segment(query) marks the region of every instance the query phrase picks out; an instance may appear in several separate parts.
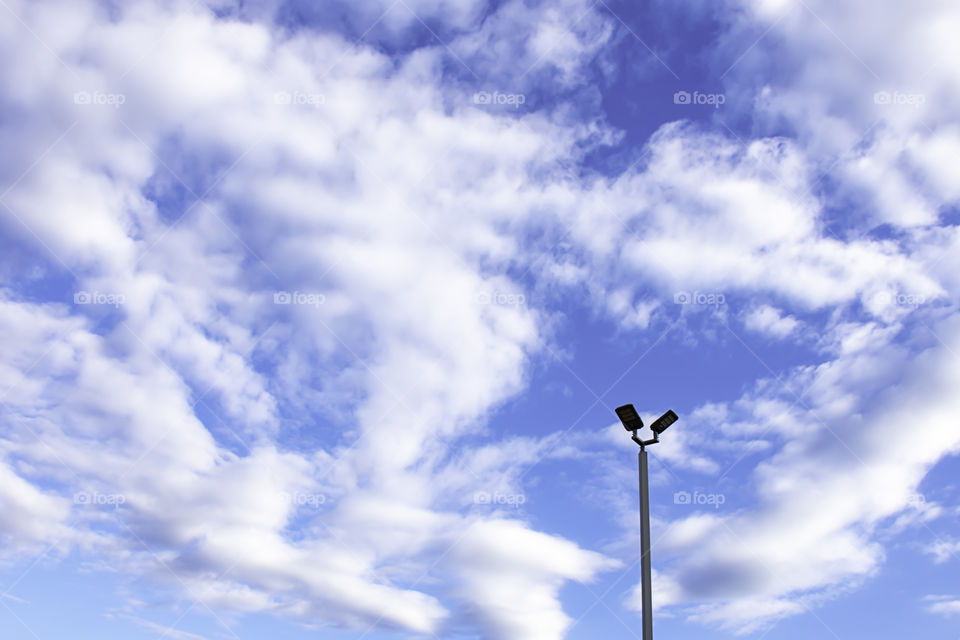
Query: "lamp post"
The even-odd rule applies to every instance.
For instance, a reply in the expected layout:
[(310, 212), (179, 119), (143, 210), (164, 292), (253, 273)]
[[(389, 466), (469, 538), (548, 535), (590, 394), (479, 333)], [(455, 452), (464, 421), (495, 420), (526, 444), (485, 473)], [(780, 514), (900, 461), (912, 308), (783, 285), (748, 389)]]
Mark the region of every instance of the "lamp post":
[(671, 425), (678, 420), (677, 414), (670, 409), (650, 425), (654, 438), (647, 440), (640, 439), (637, 434), (644, 424), (632, 403), (619, 407), (615, 410), (625, 429), (632, 432), (632, 440), (641, 447), (638, 455), (639, 477), (639, 490), (641, 537), (641, 575), (642, 597), (642, 640), (653, 640), (652, 617), (652, 589), (650, 544), (648, 471), (646, 446), (659, 442), (659, 435)]

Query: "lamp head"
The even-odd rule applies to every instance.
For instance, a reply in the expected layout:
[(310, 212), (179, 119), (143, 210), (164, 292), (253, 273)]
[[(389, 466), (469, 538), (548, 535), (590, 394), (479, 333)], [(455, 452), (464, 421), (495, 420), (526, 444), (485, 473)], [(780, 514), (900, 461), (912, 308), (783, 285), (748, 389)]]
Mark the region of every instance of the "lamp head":
[(642, 420), (632, 404), (626, 404), (615, 409), (616, 413), (627, 431), (635, 431), (640, 429), (644, 426)]
[(664, 431), (679, 419), (677, 415), (673, 410), (669, 410), (661, 416), (650, 425), (651, 430), (658, 435)]

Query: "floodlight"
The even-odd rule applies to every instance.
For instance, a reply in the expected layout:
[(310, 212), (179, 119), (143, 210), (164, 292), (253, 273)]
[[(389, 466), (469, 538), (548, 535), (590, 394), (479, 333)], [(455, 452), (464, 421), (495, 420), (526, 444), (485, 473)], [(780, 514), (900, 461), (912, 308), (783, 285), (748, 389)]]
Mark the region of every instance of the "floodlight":
[(673, 410), (669, 410), (658, 418), (650, 427), (653, 432), (658, 435), (664, 431), (679, 419), (677, 415)]
[(615, 409), (616, 413), (627, 431), (635, 431), (640, 429), (644, 426), (642, 420), (632, 404), (626, 404)]

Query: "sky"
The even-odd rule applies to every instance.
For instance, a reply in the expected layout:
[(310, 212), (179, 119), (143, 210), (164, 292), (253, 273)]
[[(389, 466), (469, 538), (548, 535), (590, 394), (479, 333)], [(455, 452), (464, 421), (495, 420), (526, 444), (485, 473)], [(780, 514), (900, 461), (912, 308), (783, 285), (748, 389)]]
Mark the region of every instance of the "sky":
[(6, 639), (440, 639), (543, 640), (641, 637), (636, 449), (612, 409), (633, 402), (647, 424), (669, 408), (681, 417), (650, 450), (654, 618), (658, 636), (674, 639), (956, 638), (960, 619), (960, 233), (959, 6), (951, 0), (729, 0), (725, 1), (489, 0), (0, 0), (0, 635)]

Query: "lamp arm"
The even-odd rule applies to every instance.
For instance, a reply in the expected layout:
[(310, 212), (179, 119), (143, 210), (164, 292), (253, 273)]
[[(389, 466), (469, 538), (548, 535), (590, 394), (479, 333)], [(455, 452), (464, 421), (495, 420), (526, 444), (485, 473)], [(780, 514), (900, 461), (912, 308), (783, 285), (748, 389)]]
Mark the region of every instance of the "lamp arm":
[(631, 438), (636, 443), (644, 450), (645, 446), (659, 442), (658, 434), (654, 432), (654, 437), (649, 440), (641, 440), (637, 435), (637, 430), (633, 430)]

